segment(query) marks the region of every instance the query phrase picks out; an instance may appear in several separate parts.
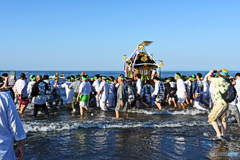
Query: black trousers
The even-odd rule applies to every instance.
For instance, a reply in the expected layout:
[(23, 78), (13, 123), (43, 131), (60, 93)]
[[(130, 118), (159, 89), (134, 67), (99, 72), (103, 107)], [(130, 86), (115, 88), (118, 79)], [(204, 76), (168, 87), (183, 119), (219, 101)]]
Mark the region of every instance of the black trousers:
[(33, 116), (36, 117), (38, 113), (38, 110), (40, 107), (43, 108), (43, 109), (45, 113), (45, 115), (49, 116), (47, 115), (49, 115), (47, 106), (45, 105), (47, 104), (40, 105), (34, 104), (34, 112)]

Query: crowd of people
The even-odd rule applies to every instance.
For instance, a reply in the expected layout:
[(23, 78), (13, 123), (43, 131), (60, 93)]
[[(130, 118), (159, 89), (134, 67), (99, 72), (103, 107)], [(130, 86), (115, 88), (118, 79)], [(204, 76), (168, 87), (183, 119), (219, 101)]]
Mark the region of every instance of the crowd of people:
[[(89, 108), (90, 105), (98, 107), (104, 111), (108, 111), (109, 107), (115, 107), (116, 119), (120, 119), (120, 112), (124, 112), (128, 119), (128, 109), (132, 109), (152, 107), (156, 107), (161, 111), (163, 105), (168, 107), (172, 105), (176, 108), (181, 109), (185, 109), (191, 107), (209, 112), (208, 119), (216, 133), (216, 137), (211, 139), (225, 141), (227, 126), (226, 120), (230, 115), (234, 116), (240, 127), (239, 109), (240, 111), (240, 73), (237, 73), (234, 78), (229, 76), (226, 69), (221, 70), (211, 70), (204, 78), (200, 72), (191, 76), (187, 76), (177, 73), (172, 77), (161, 79), (155, 77), (151, 80), (146, 80), (142, 81), (140, 74), (137, 74), (134, 79), (126, 78), (121, 74), (118, 78), (102, 76), (98, 74), (91, 78), (84, 74), (67, 77), (65, 83), (61, 83), (59, 77), (55, 77), (50, 80), (48, 75), (40, 76), (31, 75), (28, 84), (27, 82), (26, 73), (22, 73), (14, 85), (9, 85), (8, 73), (3, 73), (0, 79), (0, 119), (1, 123), (0, 128), (1, 132), (0, 137), (1, 142), (0, 149), (1, 150), (0, 159), (16, 159), (12, 145), (14, 137), (18, 144), (17, 153), (17, 159), (23, 159), (23, 140), (26, 136), (15, 106), (18, 100), (19, 115), (23, 113), (29, 103), (34, 105), (33, 117), (36, 117), (40, 107), (48, 118), (49, 114), (48, 108), (54, 109), (60, 102), (63, 106), (63, 100), (60, 94), (60, 89), (64, 88), (66, 92), (66, 99), (68, 107), (75, 113), (80, 105), (80, 114), (82, 117), (86, 109), (92, 116), (94, 107)], [(221, 125), (221, 131), (218, 127), (217, 119)]]
[[(39, 108), (45, 112), (45, 116), (49, 117), (49, 108), (54, 112), (60, 101), (63, 106), (63, 100), (60, 94), (61, 87), (65, 89), (67, 105), (72, 111), (72, 113), (76, 113), (79, 107), (81, 117), (84, 115), (84, 110), (88, 111), (93, 116), (93, 111), (97, 107), (103, 111), (107, 111), (111, 108), (115, 108), (116, 119), (120, 119), (120, 112), (124, 112), (128, 119), (128, 110), (133, 109), (155, 107), (160, 111), (164, 108), (162, 106), (169, 107), (173, 106), (178, 109), (183, 110), (190, 107), (209, 112), (209, 119), (217, 133), (217, 137), (225, 137), (226, 123), (226, 114), (234, 116), (240, 126), (240, 118), (239, 114), (240, 106), (240, 73), (236, 73), (235, 78), (229, 76), (226, 68), (219, 71), (211, 70), (208, 74), (204, 76), (200, 73), (191, 76), (187, 76), (177, 73), (172, 77), (161, 79), (156, 77), (142, 81), (140, 73), (133, 78), (126, 78), (122, 73), (118, 78), (102, 76), (98, 74), (91, 78), (84, 73), (67, 77), (65, 82), (61, 84), (59, 77), (55, 76), (50, 79), (48, 75), (30, 75), (30, 81), (27, 83), (26, 73), (22, 73), (13, 86), (8, 86), (8, 77), (7, 73), (2, 74), (1, 79), (2, 79), (0, 87), (8, 92), (12, 95), (15, 105), (18, 101), (19, 114), (23, 113), (29, 103), (33, 104), (34, 106), (33, 116), (36, 117), (38, 113)], [(234, 101), (226, 103), (223, 97), (223, 95), (231, 84), (236, 90), (238, 95)], [(217, 118), (222, 118), (223, 133), (220, 133), (216, 123)], [(96, 106), (90, 108), (89, 106)]]
[[(48, 75), (40, 76), (42, 75), (30, 75), (30, 80), (27, 84), (27, 78), (25, 73), (21, 74), (19, 79), (16, 81), (14, 86), (8, 86), (7, 82), (8, 74), (3, 72), (2, 77), (1, 89), (8, 89), (13, 96), (15, 104), (19, 101), (19, 113), (23, 113), (28, 104), (30, 103), (34, 104), (34, 117), (36, 117), (38, 113), (38, 109), (41, 108), (48, 117), (48, 106), (54, 111), (54, 110), (60, 101), (63, 106), (63, 100), (60, 94), (60, 89), (64, 87), (66, 94), (66, 99), (68, 107), (75, 113), (80, 105), (80, 114), (83, 115), (83, 108), (90, 112), (89, 106), (95, 106), (106, 112), (109, 107), (115, 107), (116, 112), (120, 111), (121, 108), (127, 115), (127, 110), (146, 107), (154, 107), (154, 103), (160, 111), (162, 109), (162, 105), (167, 106), (173, 106), (179, 109), (185, 109), (188, 107), (193, 107), (200, 110), (209, 111), (213, 108), (214, 103), (213, 99), (213, 95), (215, 88), (215, 84), (210, 81), (211, 77), (222, 77), (219, 71), (210, 71), (204, 78), (200, 72), (195, 75), (187, 76), (177, 73), (172, 77), (161, 79), (155, 77), (151, 80), (141, 80), (141, 75), (137, 74), (134, 79), (128, 78), (125, 78), (122, 73), (119, 78), (101, 76), (98, 74), (91, 78), (84, 73), (67, 77), (65, 83), (61, 83), (58, 75), (50, 79)], [(237, 112), (240, 110), (240, 105), (237, 98), (236, 100), (229, 104), (231, 111), (235, 113), (239, 124), (240, 124)], [(240, 74), (236, 73), (235, 81), (233, 77), (226, 76), (235, 87), (238, 93), (240, 92), (239, 80)], [(214, 73), (218, 73), (215, 76)]]

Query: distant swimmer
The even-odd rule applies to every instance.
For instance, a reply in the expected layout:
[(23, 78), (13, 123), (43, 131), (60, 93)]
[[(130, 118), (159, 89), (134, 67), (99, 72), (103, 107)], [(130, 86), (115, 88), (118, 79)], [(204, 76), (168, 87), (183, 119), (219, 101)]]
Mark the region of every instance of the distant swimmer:
[(65, 75), (66, 74), (62, 73), (61, 77), (65, 77)]
[(56, 73), (56, 77), (59, 77), (59, 73), (57, 71)]

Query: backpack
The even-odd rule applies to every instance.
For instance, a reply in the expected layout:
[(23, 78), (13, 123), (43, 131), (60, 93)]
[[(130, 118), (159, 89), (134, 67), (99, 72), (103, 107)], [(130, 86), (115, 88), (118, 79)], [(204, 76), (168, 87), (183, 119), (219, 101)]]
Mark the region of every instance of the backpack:
[(234, 86), (230, 84), (226, 92), (223, 94), (220, 92), (220, 93), (222, 97), (226, 103), (230, 103), (234, 101), (236, 97), (236, 93), (237, 95), (236, 90)]

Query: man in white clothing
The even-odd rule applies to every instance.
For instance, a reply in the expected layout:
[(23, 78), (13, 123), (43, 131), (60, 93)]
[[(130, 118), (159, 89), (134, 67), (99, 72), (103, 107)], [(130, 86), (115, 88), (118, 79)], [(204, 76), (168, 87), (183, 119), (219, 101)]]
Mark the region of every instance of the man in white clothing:
[(240, 111), (240, 73), (237, 73), (235, 76), (235, 81), (236, 83), (235, 88), (237, 92), (237, 105), (239, 113)]
[(116, 90), (113, 82), (110, 82), (110, 80), (108, 81), (109, 85), (109, 94), (108, 103), (109, 107), (115, 107), (115, 90)]
[(204, 78), (203, 83), (203, 103), (207, 105), (210, 105), (211, 100), (210, 85), (211, 82), (208, 80), (209, 75), (211, 75), (210, 71)]
[(35, 75), (31, 75), (30, 77), (30, 81), (27, 86), (27, 92), (30, 97), (31, 94), (33, 85), (35, 84), (36, 80), (36, 76)]
[(25, 131), (24, 130), (20, 119), (19, 118), (16, 108), (12, 99), (10, 95), (6, 92), (1, 91), (0, 94), (0, 145), (0, 159), (7, 160), (14, 160), (16, 159), (13, 147), (13, 143), (14, 139), (16, 140), (18, 145), (17, 152), (17, 156), (18, 160), (22, 160), (23, 158), (24, 152), (23, 145), (23, 141), (26, 137)]
[(96, 96), (96, 106), (99, 107), (100, 107), (100, 102), (97, 98), (98, 92), (99, 92), (99, 88), (101, 83), (98, 78), (100, 77), (97, 75), (95, 77), (94, 75), (94, 80), (95, 80), (92, 85), (93, 91), (95, 92)]
[(90, 114), (91, 112), (91, 111), (89, 107), (90, 94), (91, 90), (91, 85), (88, 81), (88, 79), (86, 75), (83, 75), (82, 77), (82, 81), (84, 81), (80, 84), (79, 91), (77, 98), (77, 101), (80, 101), (79, 106), (80, 104), (80, 114), (82, 119), (82, 117), (84, 113), (84, 109), (83, 111), (84, 107)]
[(27, 89), (27, 84), (25, 80), (26, 76), (25, 73), (22, 73), (20, 79), (17, 80), (13, 88), (14, 92), (18, 95), (19, 105), (20, 112), (18, 113), (23, 113), (29, 102), (28, 98)]
[(197, 77), (196, 75), (197, 81), (197, 86), (195, 92), (195, 96), (194, 103), (193, 107), (194, 107), (200, 110), (208, 111), (205, 107), (204, 109), (203, 98), (203, 90), (204, 86), (202, 81), (201, 80), (202, 75), (201, 73), (197, 73)]
[(110, 87), (108, 83), (106, 82), (107, 78), (103, 76), (102, 79), (102, 81), (100, 85), (99, 90), (97, 97), (98, 100), (100, 100), (100, 104), (101, 110), (106, 111), (108, 111), (106, 105), (107, 99), (108, 101), (109, 91), (109, 87)]
[(162, 103), (164, 99), (165, 87), (163, 82), (161, 81), (159, 81), (158, 77), (154, 77), (153, 80), (155, 84), (155, 89), (152, 95), (153, 98), (154, 94), (156, 96), (155, 101), (155, 103), (160, 111), (162, 110), (162, 108), (161, 103)]
[(71, 88), (70, 90), (69, 86), (70, 86), (72, 82), (71, 81), (71, 77), (67, 77), (66, 82), (60, 86), (59, 85), (55, 85), (55, 87), (58, 87), (65, 88), (66, 94), (66, 98), (67, 104), (70, 109), (72, 109), (72, 104), (74, 93), (74, 89)]
[(184, 82), (181, 78), (181, 74), (180, 73), (176, 73), (174, 79), (175, 77), (175, 79), (177, 83), (177, 92), (176, 92), (178, 99), (178, 106), (181, 110), (182, 107), (182, 109), (186, 109), (186, 107), (185, 103), (184, 103), (187, 98), (186, 91), (185, 87)]
[(136, 84), (136, 91), (137, 89), (136, 98), (136, 107), (138, 108), (141, 106), (139, 104), (142, 98), (141, 96), (142, 94), (142, 85), (141, 76), (142, 75), (138, 74), (136, 76), (137, 81)]

